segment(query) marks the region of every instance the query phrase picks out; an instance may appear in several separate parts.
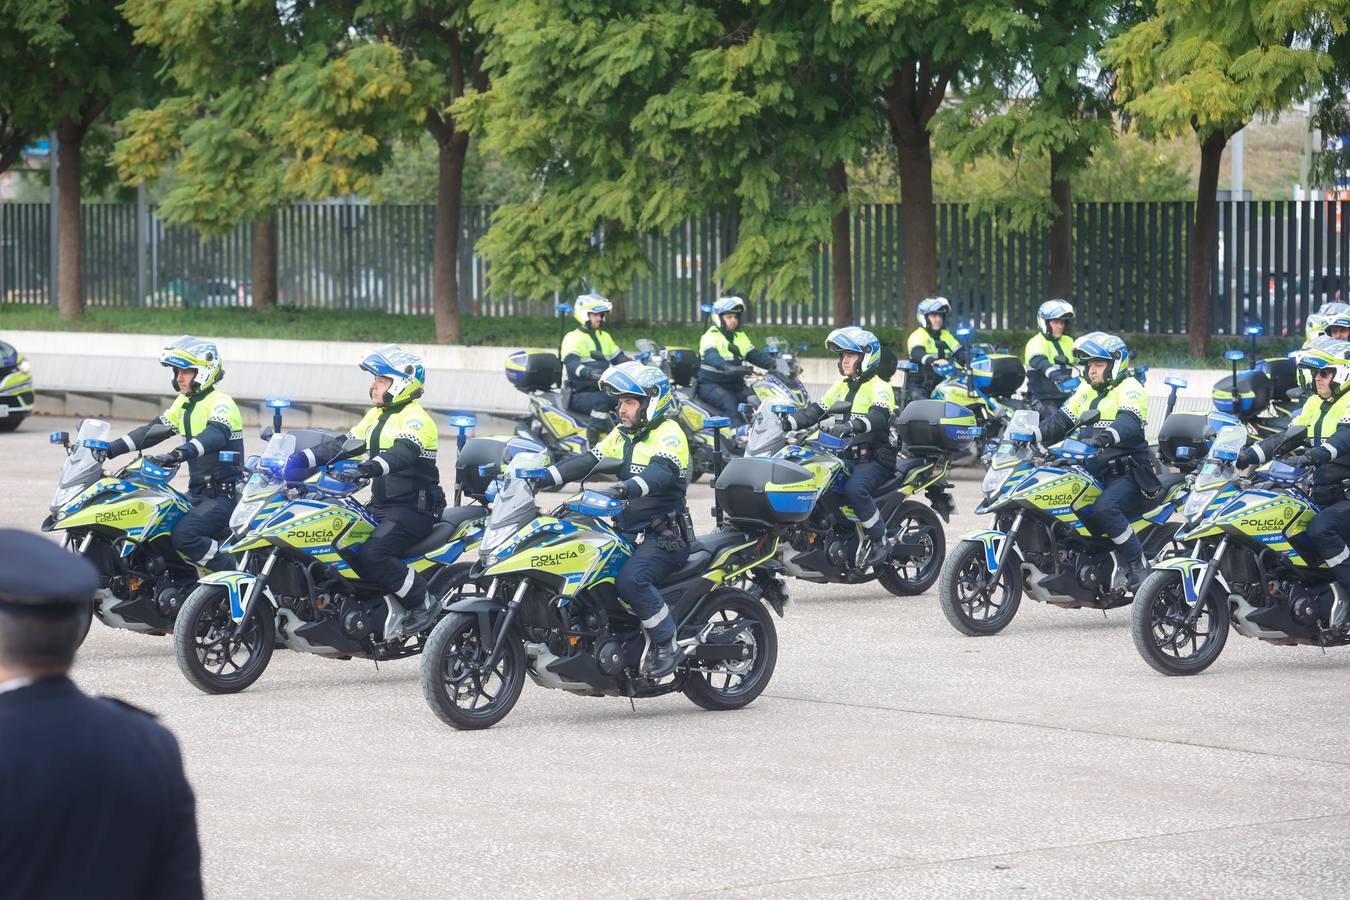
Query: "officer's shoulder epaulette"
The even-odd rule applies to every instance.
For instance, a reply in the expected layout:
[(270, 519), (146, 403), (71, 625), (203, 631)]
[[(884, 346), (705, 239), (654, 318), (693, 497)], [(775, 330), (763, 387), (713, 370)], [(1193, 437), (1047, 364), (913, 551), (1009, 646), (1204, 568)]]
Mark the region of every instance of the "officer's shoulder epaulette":
[(120, 698), (106, 695), (100, 695), (99, 699), (105, 700), (131, 711), (147, 717), (153, 720), (158, 718), (157, 714), (151, 712), (135, 705)]

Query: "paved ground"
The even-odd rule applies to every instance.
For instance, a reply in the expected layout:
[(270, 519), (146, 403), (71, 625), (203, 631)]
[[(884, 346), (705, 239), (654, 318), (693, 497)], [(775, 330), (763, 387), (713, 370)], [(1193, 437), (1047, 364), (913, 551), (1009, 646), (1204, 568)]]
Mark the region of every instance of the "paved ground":
[[(234, 697), (203, 696), (180, 677), (169, 642), (94, 626), (75, 673), (84, 689), (117, 695), (155, 711), (180, 738), (196, 794), (211, 897), (572, 895), (889, 896), (1345, 896), (1350, 889), (1350, 653), (1267, 646), (1232, 635), (1221, 661), (1200, 678), (1166, 679), (1145, 666), (1131, 645), (1126, 614), (1053, 610), (1028, 602), (1005, 634), (984, 640), (961, 637), (943, 619), (933, 595), (897, 600), (877, 588), (799, 586), (780, 630), (781, 652), (773, 682), (759, 702), (734, 714), (704, 713), (679, 696), (644, 702), (578, 698), (528, 685), (514, 713), (487, 733), (458, 733), (439, 724), (420, 698), (415, 659), (381, 666), (279, 654), (254, 688)], [(44, 439), (61, 421), (40, 418), (0, 440), (0, 525), (33, 527), (44, 513), (62, 458)], [(975, 480), (961, 477), (949, 539), (974, 526)], [(700, 488), (693, 506), (705, 513), (709, 495)]]

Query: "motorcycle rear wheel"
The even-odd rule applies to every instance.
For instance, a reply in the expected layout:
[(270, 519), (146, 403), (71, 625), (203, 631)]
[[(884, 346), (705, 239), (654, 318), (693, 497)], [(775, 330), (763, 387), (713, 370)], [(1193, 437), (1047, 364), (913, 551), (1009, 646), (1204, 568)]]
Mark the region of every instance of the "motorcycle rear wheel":
[(987, 575), (984, 545), (977, 541), (961, 540), (944, 563), (939, 581), (939, 602), (944, 615), (955, 629), (968, 636), (987, 636), (999, 633), (1011, 622), (1019, 608), (1023, 587), (1020, 565), (1011, 553), (994, 584), (985, 586), (978, 584), (982, 577)]
[(268, 603), (259, 599), (247, 621), (236, 625), (230, 616), (230, 602), (226, 589), (220, 585), (208, 584), (197, 587), (186, 600), (175, 623), (173, 639), (178, 666), (188, 681), (203, 692), (211, 694), (237, 693), (250, 687), (265, 672), (275, 646), (275, 623)]
[(698, 633), (709, 623), (713, 624), (712, 636), (720, 634), (722, 640), (751, 646), (751, 658), (734, 662), (710, 663), (700, 669), (698, 661), (687, 661), (682, 692), (696, 705), (714, 711), (739, 709), (753, 702), (767, 686), (775, 669), (778, 646), (775, 626), (768, 610), (758, 599), (739, 589), (723, 589), (706, 603), (700, 615), (683, 627), (684, 631)]
[(889, 561), (877, 566), (875, 570), (879, 583), (890, 593), (897, 596), (914, 596), (928, 591), (938, 579), (946, 552), (945, 533), (940, 519), (932, 509), (917, 502), (907, 502), (900, 507), (892, 524), (899, 530), (899, 537), (925, 544), (928, 549), (924, 556), (903, 561)]
[[(1180, 573), (1174, 570), (1162, 570), (1151, 573), (1135, 594), (1131, 612), (1131, 633), (1137, 650), (1148, 665), (1162, 674), (1173, 676), (1196, 675), (1209, 667), (1221, 654), (1228, 634), (1230, 616), (1226, 599), (1217, 585), (1211, 584), (1200, 602), (1204, 605), (1193, 624), (1185, 621), (1190, 609), (1185, 597)], [(1191, 652), (1183, 652), (1188, 645)]]
[(421, 682), (424, 697), (431, 709), (443, 722), (461, 730), (485, 729), (499, 722), (511, 711), (521, 694), (526, 674), (526, 655), (521, 641), (508, 635), (502, 655), (494, 668), (485, 674), (479, 669), (492, 649), (492, 641), (480, 633), (480, 618), (475, 615), (456, 613), (447, 616), (434, 628), (422, 653)]

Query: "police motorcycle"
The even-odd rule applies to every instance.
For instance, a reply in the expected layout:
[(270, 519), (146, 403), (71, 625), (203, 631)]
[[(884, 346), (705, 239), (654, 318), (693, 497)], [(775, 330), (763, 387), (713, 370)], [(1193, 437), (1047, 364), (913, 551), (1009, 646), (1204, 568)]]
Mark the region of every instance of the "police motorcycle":
[[(73, 442), (66, 431), (50, 434), (50, 441), (65, 448), (67, 457), (41, 531), (64, 533), (67, 548), (86, 557), (99, 571), (101, 585), (93, 600), (93, 615), (109, 627), (162, 636), (173, 630), (176, 617), (200, 575), (208, 571), (180, 555), (171, 542), (172, 528), (192, 508), (187, 498), (170, 484), (179, 467), (159, 467), (138, 453), (131, 461), (110, 473), (104, 473), (111, 427), (107, 421), (82, 419)], [(163, 424), (164, 434), (150, 433), (150, 444), (163, 439), (173, 430)], [(221, 454), (222, 461), (233, 462), (235, 454), (227, 450)]]
[(35, 396), (30, 364), (16, 348), (0, 339), (0, 432), (14, 431), (33, 410)]
[(810, 401), (809, 392), (800, 377), (802, 369), (797, 359), (796, 352), (806, 352), (808, 344), (801, 344), (795, 351), (790, 342), (774, 335), (765, 338), (764, 351), (774, 357), (775, 366), (750, 382), (749, 386), (760, 404), (790, 404), (804, 408)]
[(526, 395), (531, 412), (517, 420), (515, 433), (524, 438), (540, 442), (559, 458), (589, 449), (586, 433), (589, 416), (579, 415), (568, 408), (569, 389), (562, 387), (562, 364), (557, 354), (547, 350), (525, 349), (510, 354), (505, 365), (506, 376), (512, 386)]
[[(1158, 560), (1135, 596), (1131, 627), (1135, 647), (1149, 666), (1165, 675), (1195, 675), (1207, 669), (1221, 654), (1231, 625), (1241, 635), (1280, 645), (1342, 646), (1350, 643), (1350, 626), (1344, 609), (1337, 609), (1331, 571), (1324, 561), (1308, 553), (1300, 539), (1319, 509), (1311, 499), (1313, 468), (1294, 468), (1277, 458), (1248, 477), (1239, 476), (1235, 462), (1248, 437), (1243, 425), (1225, 427), (1217, 437), (1184, 510), (1185, 522), (1175, 537), (1187, 552)], [(1302, 426), (1287, 430), (1281, 447), (1293, 447), (1302, 441)]]
[[(1257, 339), (1263, 332), (1262, 325), (1247, 325), (1243, 332), (1252, 340), (1248, 353), (1235, 349), (1227, 350), (1224, 355), (1232, 370), (1230, 376), (1218, 380), (1211, 391), (1215, 409), (1237, 417), (1247, 429), (1253, 440), (1259, 440), (1283, 432), (1289, 425), (1307, 391), (1307, 385), (1303, 384), (1294, 360), (1290, 357), (1257, 359)], [(1237, 366), (1245, 360), (1249, 360), (1249, 366), (1240, 371)]]
[[(1034, 410), (1016, 410), (990, 461), (981, 487), (983, 498), (975, 512), (994, 515), (994, 528), (965, 534), (946, 559), (938, 582), (940, 607), (954, 628), (967, 636), (993, 635), (1006, 628), (1016, 614), (1024, 592), (1034, 600), (1063, 608), (1112, 609), (1130, 604), (1123, 569), (1110, 539), (1094, 536), (1079, 515), (1100, 496), (1102, 485), (1081, 465), (1099, 451), (1072, 438), (1046, 451), (1035, 438), (1039, 417)], [(1162, 491), (1156, 505), (1131, 521), (1143, 544), (1145, 559), (1152, 559), (1170, 542), (1178, 524), (1168, 521), (1186, 498), (1185, 476), (1179, 472), (1159, 475)], [(1078, 427), (1089, 426), (1100, 417), (1093, 409), (1079, 420)]]
[[(421, 685), (426, 702), (441, 720), (458, 729), (485, 729), (504, 719), (518, 700), (527, 676), (539, 686), (585, 696), (653, 697), (678, 691), (704, 709), (727, 710), (747, 706), (766, 688), (776, 664), (777, 638), (769, 607), (781, 617), (788, 597), (776, 562), (778, 522), (787, 515), (763, 504), (765, 478), (758, 480), (758, 500), (717, 484), (718, 504), (726, 509), (728, 527), (691, 542), (688, 562), (661, 587), (677, 627), (677, 642), (685, 657), (672, 676), (655, 681), (639, 673), (649, 641), (636, 615), (617, 597), (613, 577), (634, 549), (608, 522), (626, 503), (588, 489), (548, 513), (539, 508), (532, 479), (547, 477), (541, 461), (521, 454), (504, 469), (471, 577), (486, 590), (461, 596), (431, 633), (421, 664)], [(593, 474), (617, 472), (618, 460), (602, 460)], [(758, 471), (776, 464), (759, 460)]]
[[(307, 448), (304, 434), (273, 432), (262, 455), (245, 466), (249, 476), (231, 523), (232, 536), (222, 549), (239, 559), (239, 569), (202, 576), (183, 606), (173, 639), (179, 668), (190, 683), (208, 694), (236, 693), (249, 687), (265, 672), (275, 646), (335, 659), (368, 658), (378, 662), (415, 655), (422, 650), (431, 627), (412, 635), (397, 628), (402, 616), (393, 599), (358, 575), (360, 547), (379, 524), (354, 496), (370, 480), (359, 475), (352, 457), (365, 452), (364, 441), (350, 440), (339, 458), (303, 482), (292, 479), (285, 466), (292, 453)], [(465, 583), (470, 567), (466, 559), (481, 541), (487, 515), (486, 498), (469, 491), (474, 504), (446, 507), (440, 521), (423, 541), (406, 551), (404, 563), (425, 575), (432, 592), (448, 603)], [(465, 432), (477, 423), (474, 416), (451, 416), (461, 453), (470, 453)], [(541, 444), (530, 443), (532, 452), (543, 451)], [(456, 502), (464, 487), (457, 483)]]
[[(773, 458), (803, 469), (807, 475), (792, 488), (812, 499), (809, 515), (786, 531), (781, 557), (787, 575), (818, 583), (860, 584), (875, 579), (894, 596), (910, 596), (923, 593), (936, 581), (946, 549), (943, 524), (954, 510), (947, 479), (952, 460), (964, 453), (981, 432), (973, 414), (963, 406), (943, 401), (926, 400), (909, 402), (895, 417), (892, 424), (901, 448), (893, 475), (875, 491), (875, 499), (892, 546), (886, 561), (870, 570), (862, 565), (870, 550), (865, 530), (842, 494), (851, 469), (841, 455), (853, 441), (813, 428), (788, 434), (783, 428), (778, 415), (796, 412), (797, 406), (778, 404), (757, 410), (751, 426), (745, 457)], [(827, 411), (842, 421), (850, 416), (850, 405), (845, 400)], [(928, 506), (916, 499), (922, 491)]]
[[(973, 343), (973, 328), (960, 325), (953, 334), (967, 347), (969, 363), (962, 366), (950, 361), (934, 370), (944, 379), (932, 390), (931, 399), (956, 403), (970, 410), (983, 432), (983, 440), (972, 442), (955, 464), (968, 465), (976, 463), (986, 452), (994, 447), (1009, 418), (1016, 410), (1030, 408), (1029, 402), (1013, 396), (1026, 380), (1025, 367), (1017, 356), (998, 350), (988, 343)], [(1077, 387), (1077, 378), (1063, 384), (1062, 389), (1070, 392)]]
[[(696, 352), (688, 348), (664, 347), (651, 340), (643, 338), (636, 341), (637, 352), (635, 360), (660, 369), (671, 379), (677, 401), (676, 420), (684, 430), (690, 451), (690, 477), (693, 482), (716, 471), (715, 445), (719, 444), (727, 452), (736, 453), (740, 445), (730, 424), (720, 413), (710, 408), (696, 396), (696, 382), (699, 360)], [(725, 422), (714, 429), (709, 422)]]

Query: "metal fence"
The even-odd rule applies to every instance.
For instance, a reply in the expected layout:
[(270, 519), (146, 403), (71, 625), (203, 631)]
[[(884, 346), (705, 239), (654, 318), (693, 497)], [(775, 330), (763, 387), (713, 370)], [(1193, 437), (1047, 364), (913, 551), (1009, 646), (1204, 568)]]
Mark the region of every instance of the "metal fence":
[[(1331, 299), (1350, 300), (1350, 199), (1335, 200), (1221, 202), (1211, 278), (1214, 330), (1231, 333), (1256, 320), (1271, 333), (1296, 332), (1310, 310)], [(292, 305), (429, 314), (435, 210), (428, 205), (297, 204), (278, 213), (278, 267), (280, 302)], [(1073, 224), (1075, 296), (1082, 327), (1132, 332), (1183, 333), (1187, 330), (1187, 265), (1194, 204), (1186, 202), (1076, 203)], [(151, 215), (145, 228), (145, 286), (137, 275), (137, 219), (135, 205), (88, 204), (83, 219), (86, 302), (98, 306), (248, 305), (252, 242), (246, 225), (221, 238), (204, 240), (191, 228), (167, 225)], [(1048, 234), (1042, 230), (1016, 231), (1002, 215), (975, 212), (963, 205), (940, 204), (937, 209), (938, 290), (951, 299), (960, 317), (986, 328), (1028, 328), (1034, 309), (1047, 296)], [(734, 246), (734, 219), (714, 212), (643, 243), (653, 270), (626, 291), (629, 316), (653, 320), (699, 320), (701, 305), (736, 287), (717, 283), (713, 272)], [(857, 319), (868, 325), (901, 326), (905, 252), (900, 205), (855, 207), (852, 217), (852, 274)], [(50, 252), (49, 210), (45, 204), (0, 204), (0, 302), (49, 304)], [(490, 221), (491, 207), (471, 206), (464, 209), (460, 240), (461, 309), (468, 314), (509, 315), (546, 312), (552, 298), (521, 299), (492, 289), (491, 266), (473, 250)], [(755, 304), (754, 320), (775, 324), (822, 324), (830, 321), (830, 252), (822, 243), (811, 266), (811, 298), (799, 303)]]

